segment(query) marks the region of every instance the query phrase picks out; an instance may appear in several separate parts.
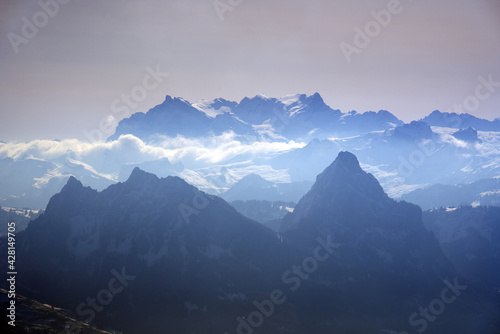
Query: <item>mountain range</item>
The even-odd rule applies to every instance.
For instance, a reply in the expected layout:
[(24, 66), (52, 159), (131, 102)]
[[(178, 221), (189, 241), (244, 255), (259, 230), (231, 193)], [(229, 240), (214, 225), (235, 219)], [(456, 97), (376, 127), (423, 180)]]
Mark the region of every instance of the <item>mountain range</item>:
[(174, 137), (181, 135), (187, 137), (196, 137), (221, 134), (225, 132), (231, 131), (240, 136), (248, 137), (254, 140), (299, 140), (318, 137), (323, 138), (334, 135), (358, 134), (372, 131), (389, 129), (403, 123), (388, 111), (370, 112), (360, 114), (354, 111), (345, 114), (326, 105), (320, 94), (316, 93), (310, 96), (303, 94), (292, 95), (281, 98), (270, 98), (259, 95), (252, 98), (244, 98), (238, 103), (219, 98), (215, 100), (192, 104), (183, 99), (167, 96), (163, 103), (151, 109), (146, 113), (137, 113), (121, 121), (118, 125), (115, 132), (108, 140), (115, 140), (124, 134), (130, 134), (147, 141), (153, 140), (159, 135)]
[(0, 223), (2, 227), (0, 231), (0, 235), (7, 235), (8, 231), (8, 223), (14, 221), (16, 222), (16, 230), (19, 231), (24, 230), (28, 225), (30, 221), (36, 219), (44, 210), (19, 209), (15, 208), (4, 208), (0, 206)]
[[(85, 187), (72, 176), (60, 193), (52, 197), (43, 215), (32, 223), (25, 232), (19, 233), (17, 240), (19, 257), (26, 259), (18, 264), (19, 279), (17, 284), (26, 294), (54, 305), (63, 305), (87, 321), (93, 321), (101, 327), (126, 328), (133, 333), (169, 331), (202, 331), (203, 326), (220, 319), (219, 323), (212, 328), (226, 329), (241, 310), (248, 303), (242, 301), (268, 292), (264, 289), (269, 285), (261, 274), (271, 275), (277, 269), (266, 254), (273, 254), (280, 259), (280, 240), (276, 234), (242, 215), (220, 198), (212, 198), (176, 177), (159, 178), (135, 168), (127, 182), (114, 184), (101, 192)], [(115, 297), (116, 301), (101, 314), (85, 303), (87, 297), (96, 295), (116, 273), (120, 273), (124, 285), (129, 283), (123, 277), (130, 279), (130, 287)], [(240, 291), (251, 293), (247, 296)]]
[[(279, 234), (242, 215), (221, 198), (204, 193), (178, 177), (160, 178), (135, 167), (128, 179), (98, 191), (84, 186), (75, 177), (70, 177), (61, 192), (51, 198), (44, 213), (17, 235), (18, 273), (17, 287), (20, 293), (45, 303), (72, 310), (83, 320), (101, 328), (111, 328), (128, 333), (304, 333), (392, 333), (423, 331), (430, 333), (498, 333), (498, 293), (478, 287), (461, 276), (443, 253), (435, 236), (424, 228), (420, 207), (404, 202), (397, 202), (388, 197), (374, 176), (362, 170), (356, 156), (343, 151), (317, 178), (309, 191), (302, 197), (293, 211), (284, 217)], [(445, 313), (436, 308), (438, 298), (446, 298)], [(428, 317), (421, 311), (428, 304), (436, 316)], [(7, 272), (6, 263), (0, 262), (1, 271)], [(0, 240), (1, 247), (6, 247), (6, 238)]]
[(459, 114), (455, 113), (443, 112), (436, 110), (429, 115), (422, 119), (424, 121), (428, 124), (432, 126), (446, 127), (451, 128), (461, 129), (472, 128), (479, 131), (500, 131), (500, 117), (492, 121), (481, 119), (466, 113)]
[(221, 195), (234, 187), (228, 194), (237, 192), (239, 181), (255, 173), (273, 184), (272, 188), (287, 187), (292, 190), (280, 190), (272, 195), (263, 191), (244, 197), (235, 197), (231, 199), (285, 201), (297, 201), (306, 192), (296, 182), (311, 183), (331, 162), (331, 157), (345, 150), (355, 152), (363, 169), (375, 175), (389, 196), (398, 198), (416, 189), (427, 188), (437, 183), (451, 186), (500, 177), (500, 127), (497, 120), (491, 121), (477, 118), (467, 114), (458, 115), (435, 111), (425, 118), (405, 124), (387, 111), (357, 113), (353, 111), (343, 113), (327, 105), (319, 94), (310, 95), (300, 94), (276, 98), (261, 96), (247, 97), (238, 102), (218, 98), (214, 100), (191, 103), (181, 98), (167, 96), (164, 102), (144, 113), (138, 112), (121, 121), (108, 141), (87, 143), (72, 140), (60, 141), (37, 141), (26, 143), (0, 143), (0, 205), (17, 208), (44, 209), (52, 195), (59, 192), (72, 174), (87, 186), (101, 191), (112, 184), (125, 181), (136, 166), (161, 177), (178, 176), (207, 193)]
[(463, 205), (476, 206), (500, 206), (500, 178), (493, 178), (491, 179), (484, 179), (470, 183), (453, 185), (434, 184), (425, 188), (415, 190), (402, 196), (401, 199), (418, 205), (425, 210), (442, 207), (455, 207)]

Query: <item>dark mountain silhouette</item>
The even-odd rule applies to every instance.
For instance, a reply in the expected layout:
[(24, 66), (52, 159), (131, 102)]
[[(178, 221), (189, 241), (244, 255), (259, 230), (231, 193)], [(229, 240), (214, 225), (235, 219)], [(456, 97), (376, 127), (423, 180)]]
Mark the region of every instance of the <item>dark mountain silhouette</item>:
[[(414, 205), (389, 199), (373, 176), (362, 171), (354, 154), (341, 152), (335, 161), (320, 175), (312, 188), (298, 203), (294, 212), (284, 217), (281, 235), (242, 215), (222, 199), (205, 194), (177, 177), (159, 178), (136, 167), (126, 182), (115, 184), (100, 192), (84, 186), (72, 176), (61, 191), (52, 197), (44, 213), (17, 235), (18, 274), (17, 283), (18, 292), (44, 303), (73, 310), (79, 318), (101, 328), (111, 328), (128, 333), (372, 333), (388, 333), (426, 329), (426, 333), (495, 333), (493, 297), (487, 299), (458, 275), (443, 254), (435, 237), (423, 227), (420, 209)], [(441, 296), (443, 289), (449, 287), (460, 302), (446, 304), (446, 312), (429, 321), (418, 310)], [(0, 262), (0, 270), (7, 272), (6, 262)], [(0, 244), (5, 249), (7, 240), (2, 238)]]
[[(44, 304), (17, 294), (16, 297), (16, 319), (15, 326), (8, 325), (6, 321), (2, 321), (0, 328), (3, 333), (39, 333), (56, 334), (67, 333), (96, 334), (111, 334), (111, 332), (98, 329), (80, 321), (76, 320), (74, 312), (58, 308), (51, 305)], [(0, 288), (0, 304), (4, 310), (9, 307), (10, 299), (8, 297), (9, 291)]]
[[(20, 291), (39, 300), (74, 310), (84, 320), (130, 333), (199, 332), (208, 325), (212, 331), (222, 332), (237, 326), (236, 317), (253, 307), (253, 299), (270, 292), (269, 277), (279, 277), (280, 241), (276, 233), (245, 217), (220, 198), (208, 196), (176, 177), (159, 178), (135, 168), (127, 182), (113, 185), (101, 192), (85, 187), (72, 176), (60, 193), (52, 197), (44, 214), (18, 235), (19, 268), (18, 285)], [(95, 297), (100, 290), (107, 288), (109, 282), (115, 274), (134, 277), (102, 312), (92, 312), (92, 308), (86, 305), (87, 296)]]
[[(317, 291), (314, 300), (325, 309), (330, 309), (330, 317), (361, 333), (378, 322), (386, 328), (398, 333), (403, 330), (424, 330), (413, 323), (408, 324), (408, 317), (417, 304), (430, 303), (443, 288), (443, 280), (461, 280), (443, 253), (435, 236), (424, 228), (421, 209), (415, 205), (404, 202), (396, 202), (387, 196), (375, 178), (361, 169), (355, 155), (341, 151), (335, 161), (318, 176), (312, 188), (298, 203), (293, 212), (284, 217), (280, 230), (289, 242), (312, 254), (319, 241), (326, 238), (331, 240), (333, 258), (319, 268), (315, 276), (318, 281), (328, 280), (324, 284), (331, 289)], [(457, 326), (457, 313), (466, 318), (468, 311), (455, 304), (454, 309), (431, 326), (425, 327), (429, 333), (443, 333), (452, 330), (463, 331), (464, 322)], [(469, 332), (487, 332), (487, 326), (482, 324), (478, 327), (468, 327)], [(487, 316), (492, 323), (498, 314), (493, 305)], [(349, 323), (348, 319), (357, 319), (364, 318), (363, 324)], [(473, 293), (462, 300), (475, 300)]]

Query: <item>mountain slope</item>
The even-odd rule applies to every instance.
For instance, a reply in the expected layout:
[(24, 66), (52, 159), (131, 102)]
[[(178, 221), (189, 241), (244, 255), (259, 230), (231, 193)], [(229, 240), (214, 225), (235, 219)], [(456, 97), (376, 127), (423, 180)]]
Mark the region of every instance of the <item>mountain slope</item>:
[(50, 160), (37, 159), (30, 157), (16, 159), (8, 158), (0, 159), (0, 204), (4, 206), (17, 207), (28, 207), (32, 209), (40, 209), (45, 208), (51, 196), (60, 191), (71, 175), (78, 177), (83, 182), (88, 185), (101, 190), (115, 182), (108, 175), (99, 173), (90, 166), (82, 162), (71, 158), (71, 154), (66, 154), (56, 159)]
[[(17, 282), (18, 292), (45, 303), (73, 310), (81, 320), (103, 328), (113, 328), (127, 333), (261, 333), (265, 334), (332, 333), (387, 333), (427, 329), (427, 333), (497, 333), (490, 330), (496, 313), (492, 301), (479, 293), (459, 277), (445, 258), (432, 234), (423, 228), (420, 208), (407, 203), (397, 203), (386, 195), (374, 177), (362, 171), (355, 156), (342, 151), (337, 158), (317, 179), (316, 183), (297, 205), (294, 212), (285, 217), (280, 235), (243, 216), (222, 199), (205, 194), (177, 177), (160, 178), (135, 168), (126, 182), (115, 184), (100, 192), (86, 187), (72, 176), (59, 194), (52, 197), (44, 213), (17, 236), (18, 273)], [(440, 296), (443, 290), (453, 284), (457, 302), (446, 306), (446, 312), (433, 321), (428, 321), (417, 310)], [(6, 263), (0, 261), (0, 270), (7, 272)], [(0, 238), (0, 247), (6, 247), (6, 238)]]
[(436, 235), (445, 254), (452, 262), (460, 274), (472, 281), (476, 282), (482, 286), (496, 290), (500, 287), (500, 207), (477, 207), (463, 206), (456, 208), (442, 208), (423, 212), (423, 219), (425, 226)]
[(0, 235), (7, 235), (8, 231), (8, 222), (16, 222), (16, 231), (18, 232), (25, 229), (28, 225), (30, 221), (36, 219), (42, 212), (42, 210), (36, 210), (13, 208), (2, 208), (0, 205), (0, 225), (1, 223)]
[(156, 134), (161, 134), (174, 137), (180, 134), (194, 136), (207, 133), (209, 124), (211, 123), (211, 119), (204, 113), (191, 105), (183, 99), (166, 96), (165, 102), (149, 110), (146, 114), (142, 113), (136, 113), (129, 117), (120, 121), (114, 134), (107, 140), (116, 140), (122, 135), (127, 134), (131, 134), (143, 139), (149, 139)]
[(359, 113), (355, 112), (344, 114), (339, 110), (335, 110), (328, 106), (319, 94), (308, 95), (302, 94), (291, 95), (280, 98), (270, 98), (259, 95), (252, 98), (245, 97), (238, 103), (219, 98), (212, 101), (204, 101), (192, 104), (183, 99), (167, 96), (163, 103), (151, 109), (146, 113), (137, 113), (120, 121), (115, 132), (107, 141), (116, 140), (122, 135), (131, 134), (148, 142), (160, 135), (171, 137), (182, 136), (192, 138), (197, 138), (220, 134), (231, 131), (245, 139), (262, 140), (304, 140), (308, 141), (316, 137), (323, 139), (333, 135), (350, 135), (389, 129), (403, 123), (387, 111)]
[[(70, 311), (57, 308), (50, 305), (42, 304), (18, 294), (16, 296), (16, 327), (7, 325), (4, 320), (0, 326), (2, 333), (46, 333), (51, 334), (70, 333), (93, 334), (111, 334), (110, 332), (98, 329), (94, 327), (74, 319), (74, 315)], [(7, 309), (9, 304), (8, 291), (0, 288), (0, 305), (2, 305), (2, 309)]]
[(492, 121), (489, 121), (485, 119), (480, 119), (476, 117), (466, 113), (459, 114), (455, 113), (443, 112), (436, 110), (429, 115), (422, 119), (431, 126), (436, 126), (453, 128), (462, 129), (471, 127), (479, 131), (500, 131), (500, 119), (496, 119)]
[[(425, 320), (416, 325), (417, 314), (411, 318), (413, 310), (436, 298), (448, 281), (463, 282), (444, 255), (435, 237), (423, 227), (420, 207), (404, 202), (396, 202), (387, 196), (375, 178), (361, 169), (355, 155), (341, 151), (335, 161), (318, 176), (312, 188), (299, 202), (292, 213), (285, 216), (280, 230), (290, 244), (298, 246), (311, 255), (319, 240), (327, 238), (331, 240), (333, 259), (321, 266), (314, 275), (318, 281), (327, 281), (325, 290), (317, 291), (313, 298), (323, 309), (328, 309), (331, 317), (348, 328), (358, 328), (358, 333), (373, 331), (377, 324), (391, 333), (389, 329), (397, 333), (406, 330), (432, 333), (471, 332), (492, 333), (488, 327), (499, 314), (491, 303), (487, 311), (482, 311), (489, 325), (462, 327), (473, 319), (466, 320), (469, 310), (456, 304), (448, 307), (446, 316), (442, 316), (431, 325)], [(464, 302), (470, 302), (472, 308), (479, 309), (483, 306), (476, 301), (478, 293), (469, 288), (470, 294), (462, 296)], [(363, 327), (348, 319), (363, 319)], [(339, 297), (334, 303), (331, 296)], [(464, 317), (464, 321), (459, 321), (460, 317)]]
[[(251, 298), (268, 293), (272, 286), (262, 274), (279, 276), (281, 245), (276, 233), (243, 216), (220, 198), (207, 196), (175, 176), (161, 179), (136, 168), (126, 182), (113, 185), (101, 192), (84, 187), (74, 178), (70, 178), (60, 193), (52, 197), (44, 214), (17, 236), (18, 253), (24, 260), (18, 264), (18, 282), (19, 290), (42, 301), (74, 310), (82, 319), (104, 327), (108, 326), (132, 333), (157, 332), (161, 329), (176, 332), (197, 332), (208, 325), (214, 331), (222, 332), (236, 325), (235, 319), (247, 309), (252, 308)], [(106, 286), (115, 273), (131, 278), (124, 288), (102, 312), (92, 312), (89, 307), (77, 308), (89, 296), (93, 296)], [(148, 321), (152, 316), (156, 321)]]
[(402, 196), (401, 199), (419, 205), (422, 209), (427, 210), (440, 207), (467, 205), (500, 206), (500, 178), (493, 178), (491, 179), (485, 179), (470, 183), (465, 184), (451, 185), (435, 184), (425, 188), (416, 190)]

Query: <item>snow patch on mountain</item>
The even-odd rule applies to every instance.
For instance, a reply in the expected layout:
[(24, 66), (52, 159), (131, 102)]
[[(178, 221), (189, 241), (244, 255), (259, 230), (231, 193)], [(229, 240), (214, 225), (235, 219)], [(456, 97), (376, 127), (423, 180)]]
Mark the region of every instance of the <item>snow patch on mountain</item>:
[(278, 100), (279, 101), (283, 104), (288, 112), (288, 117), (292, 117), (303, 112), (304, 112), (305, 107), (303, 103), (302, 105), (301, 99), (301, 95), (302, 97), (304, 95), (297, 94), (295, 95), (288, 95), (283, 97)]
[(200, 111), (204, 112), (207, 116), (213, 119), (214, 119), (219, 115), (221, 115), (225, 113), (232, 113), (232, 109), (230, 107), (226, 106), (220, 106), (219, 110), (214, 107), (215, 101), (211, 101), (203, 100), (201, 101), (193, 104), (193, 108), (194, 107)]

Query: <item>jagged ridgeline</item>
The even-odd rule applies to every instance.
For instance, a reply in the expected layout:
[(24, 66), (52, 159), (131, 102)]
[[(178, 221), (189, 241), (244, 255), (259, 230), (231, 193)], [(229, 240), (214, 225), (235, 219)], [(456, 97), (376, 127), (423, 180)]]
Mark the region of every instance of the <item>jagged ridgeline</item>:
[(196, 137), (214, 134), (219, 135), (228, 131), (233, 131), (236, 135), (260, 137), (257, 125), (267, 124), (273, 128), (275, 132), (289, 139), (302, 138), (315, 129), (315, 137), (324, 137), (331, 134), (333, 128), (338, 133), (348, 134), (385, 129), (404, 123), (387, 111), (369, 112), (361, 114), (354, 111), (344, 115), (340, 110), (334, 110), (326, 104), (318, 92), (309, 96), (302, 94), (288, 96), (280, 99), (257, 96), (250, 98), (246, 97), (238, 103), (219, 98), (213, 101), (204, 101), (196, 104), (192, 104), (182, 98), (166, 97), (163, 103), (151, 109), (146, 113), (135, 113), (130, 117), (120, 121), (115, 132), (108, 140), (115, 140), (124, 134), (130, 134), (148, 141), (158, 135)]
[(375, 178), (361, 169), (355, 155), (342, 151), (332, 164), (319, 175), (311, 189), (298, 203), (293, 212), (284, 217), (279, 234), (242, 215), (221, 198), (205, 194), (177, 177), (160, 178), (135, 168), (126, 182), (115, 184), (100, 192), (84, 186), (72, 176), (61, 192), (52, 197), (44, 213), (18, 235), (18, 288), (20, 293), (30, 298), (73, 311), (79, 320), (100, 328), (131, 333), (418, 333), (498, 333), (498, 297), (489, 290), (482, 290), (462, 277), (444, 255), (435, 236), (424, 228), (421, 209), (415, 205), (390, 199)]

